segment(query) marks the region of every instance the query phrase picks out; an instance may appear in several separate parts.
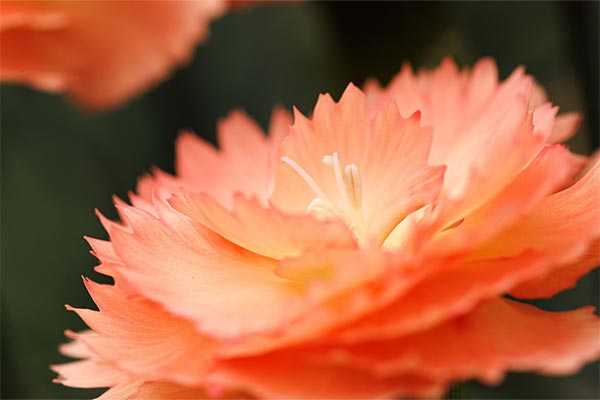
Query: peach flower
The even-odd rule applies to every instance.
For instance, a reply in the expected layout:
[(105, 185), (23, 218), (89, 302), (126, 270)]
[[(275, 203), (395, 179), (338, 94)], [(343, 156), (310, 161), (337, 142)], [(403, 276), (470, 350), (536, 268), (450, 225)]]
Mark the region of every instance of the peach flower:
[(133, 0), (111, 1), (94, 0), (86, 1), (3, 1), (0, 6), (0, 39), (2, 43), (2, 53), (0, 59), (0, 81), (25, 83), (40, 90), (52, 92), (63, 92), (82, 106), (91, 109), (104, 109), (114, 107), (155, 85), (177, 66), (184, 64), (190, 57), (196, 44), (207, 37), (209, 22), (224, 12), (227, 7), (226, 0), (179, 1), (141, 1)]
[(574, 285), (576, 279), (598, 264), (600, 164), (572, 154), (556, 141), (565, 140), (577, 129), (578, 115), (556, 116), (557, 111), (520, 67), (505, 82), (499, 82), (494, 61), (485, 58), (471, 70), (460, 70), (448, 59), (435, 71), (414, 73), (406, 66), (385, 90), (370, 82), (364, 92), (350, 84), (337, 104), (328, 94), (320, 96), (310, 119), (295, 111), (293, 126), (286, 111), (275, 110), (268, 136), (242, 112), (235, 112), (219, 124), (219, 150), (187, 132), (177, 142), (177, 177), (157, 170), (141, 179), (130, 205), (116, 199), (121, 224), (100, 216), (111, 241), (87, 238), (100, 263), (98, 271), (115, 279), (114, 286), (83, 280), (99, 310), (73, 309), (91, 329), (82, 333), (66, 332), (73, 341), (62, 348), (63, 353), (82, 360), (53, 367), (60, 383), (76, 387), (110, 387), (101, 399), (232, 397), (283, 398), (328, 398), (431, 397), (443, 395), (452, 383), (474, 378), (493, 385), (509, 370), (558, 375), (571, 374), (600, 355), (599, 320), (590, 308), (551, 313), (502, 296), (507, 293), (518, 298), (548, 297)]

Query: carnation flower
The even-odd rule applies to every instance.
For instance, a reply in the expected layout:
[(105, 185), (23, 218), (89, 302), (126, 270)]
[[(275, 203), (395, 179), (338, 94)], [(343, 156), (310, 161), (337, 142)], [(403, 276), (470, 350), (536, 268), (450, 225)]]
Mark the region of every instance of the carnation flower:
[(572, 154), (560, 143), (576, 132), (579, 116), (571, 113), (556, 117), (557, 111), (521, 67), (499, 83), (495, 63), (488, 58), (461, 72), (449, 59), (434, 71), (414, 74), (407, 65), (385, 90), (371, 81), (363, 91), (350, 84), (337, 104), (328, 94), (320, 96), (310, 119), (295, 111), (294, 120), (283, 110), (274, 111), (268, 136), (244, 113), (236, 111), (219, 124), (219, 150), (188, 132), (178, 138), (176, 177), (157, 170), (141, 179), (130, 205), (116, 199), (121, 223), (101, 218), (111, 240), (87, 239), (100, 262), (98, 271), (114, 278), (114, 286), (83, 280), (99, 310), (73, 309), (91, 329), (82, 333), (66, 332), (73, 341), (61, 348), (64, 353), (82, 360), (53, 367), (61, 384), (77, 387), (109, 387), (102, 399), (233, 397), (283, 398), (323, 398), (430, 397), (443, 395), (454, 382), (475, 378), (491, 385), (499, 382), (507, 371), (531, 371), (553, 375), (571, 374), (600, 355), (599, 322), (591, 307), (562, 312), (547, 312), (514, 299), (548, 297), (573, 286), (578, 278), (598, 264), (600, 163)]
[(2, 56), (0, 60), (0, 81), (24, 83), (43, 91), (66, 93), (79, 104), (89, 109), (102, 109), (114, 107), (161, 81), (175, 67), (184, 63), (189, 59), (196, 44), (207, 37), (209, 22), (224, 12), (227, 7), (227, 0), (177, 1), (94, 1), (3, 1), (0, 10), (0, 36), (2, 43)]

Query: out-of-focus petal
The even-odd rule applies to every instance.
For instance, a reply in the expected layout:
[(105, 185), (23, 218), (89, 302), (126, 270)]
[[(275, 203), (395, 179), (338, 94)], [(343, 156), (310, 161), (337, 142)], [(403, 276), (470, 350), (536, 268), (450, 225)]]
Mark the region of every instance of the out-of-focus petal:
[[(577, 274), (587, 272), (594, 262), (577, 263), (591, 247), (595, 245), (600, 235), (600, 180), (600, 162), (596, 161), (591, 170), (571, 187), (547, 197), (535, 208), (478, 250), (475, 254), (486, 256), (508, 256), (516, 254), (526, 249), (532, 249), (546, 254), (561, 276), (569, 275), (568, 279), (559, 284), (551, 275), (547, 278), (555, 283), (546, 289), (539, 287), (535, 291), (539, 296), (546, 297), (571, 287)], [(573, 269), (565, 270), (567, 264)], [(598, 253), (592, 252), (591, 257)]]
[[(552, 145), (544, 148), (529, 165), (517, 174), (509, 184), (503, 187), (499, 194), (457, 222), (457, 226), (448, 228), (436, 235), (433, 245), (441, 254), (456, 251), (468, 252), (493, 238), (505, 228), (517, 222), (526, 215), (548, 196), (552, 194), (571, 178), (572, 168), (572, 160), (567, 149), (559, 145)], [(435, 223), (443, 222), (443, 210), (440, 217)], [(554, 172), (549, 175), (548, 170)]]
[[(508, 369), (520, 371), (535, 371), (555, 375), (573, 374), (585, 363), (598, 357), (600, 353), (600, 322), (590, 306), (567, 312), (546, 312), (531, 306), (504, 299), (498, 299), (478, 306), (469, 313), (424, 332), (387, 341), (371, 341), (330, 351), (330, 358), (354, 366), (362, 365), (373, 373), (390, 377), (400, 374), (410, 372), (442, 380), (448, 379), (457, 380), (477, 378), (489, 383), (497, 383)], [(326, 350), (320, 350), (321, 356)]]
[(515, 288), (510, 291), (510, 294), (515, 297), (524, 299), (531, 298), (539, 298), (550, 297), (564, 290), (575, 286), (578, 280), (588, 272), (600, 265), (600, 239), (590, 245), (584, 255), (573, 262), (554, 268), (550, 275), (543, 275)]
[(579, 128), (582, 118), (582, 114), (575, 112), (568, 113), (557, 116), (552, 133), (549, 138), (549, 143), (559, 143), (564, 142), (571, 138), (575, 134)]
[(201, 388), (192, 388), (167, 382), (145, 381), (142, 379), (135, 379), (111, 388), (96, 399), (99, 400), (146, 400), (150, 399), (157, 400), (162, 399), (195, 400), (205, 398), (224, 398), (215, 395), (210, 396)]
[(0, 79), (4, 81), (28, 83), (43, 90), (64, 91), (79, 104), (87, 108), (102, 109), (113, 107), (155, 84), (175, 67), (187, 61), (195, 44), (206, 37), (208, 22), (224, 11), (225, 3), (221, 0), (199, 1), (157, 1), (142, 3), (136, 1), (40, 2), (4, 2), (2, 9), (2, 58), (0, 62)]
[(95, 359), (85, 359), (87, 360), (76, 361), (64, 364), (51, 366), (51, 369), (60, 375), (55, 379), (55, 383), (60, 383), (66, 386), (81, 388), (113, 387), (132, 380), (132, 375), (122, 370), (116, 368), (111, 364), (101, 360)]
[(184, 132), (179, 138), (176, 145), (177, 160), (176, 167), (179, 185), (184, 186), (193, 191), (200, 191), (208, 193), (224, 205), (231, 206), (234, 193), (242, 193), (248, 196), (253, 196), (265, 202), (271, 183), (273, 158), (283, 138), (287, 135), (291, 117), (287, 111), (281, 108), (276, 108), (272, 116), (268, 137), (264, 134), (261, 128), (243, 112), (237, 111), (220, 121), (218, 126), (220, 150), (189, 132)]
[(409, 397), (424, 397), (429, 398), (441, 396), (443, 389), (443, 384), (415, 374), (407, 374), (390, 377), (376, 376), (348, 366), (339, 366), (317, 362), (299, 352), (293, 352), (261, 356), (260, 359), (247, 358), (223, 363), (220, 371), (211, 378), (227, 384), (234, 383), (260, 398), (272, 399), (283, 398), (306, 399), (312, 398), (331, 399), (347, 399), (386, 398), (394, 396)]

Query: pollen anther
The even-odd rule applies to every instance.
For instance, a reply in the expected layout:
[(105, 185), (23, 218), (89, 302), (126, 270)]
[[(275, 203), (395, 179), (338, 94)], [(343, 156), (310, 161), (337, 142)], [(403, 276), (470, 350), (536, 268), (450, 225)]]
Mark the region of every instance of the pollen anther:
[(319, 219), (334, 219), (338, 218), (342, 220), (347, 224), (351, 222), (347, 215), (346, 215), (338, 208), (328, 201), (321, 198), (314, 198), (310, 203), (307, 208), (306, 213), (310, 214)]
[(359, 210), (361, 208), (362, 200), (362, 185), (359, 173), (358, 168), (355, 164), (350, 164), (345, 166), (344, 173), (344, 182), (348, 195), (350, 202), (352, 206), (355, 210)]
[(336, 151), (331, 154), (323, 156), (321, 160), (324, 165), (328, 167), (333, 174), (342, 204), (336, 204), (332, 202), (310, 174), (301, 166), (296, 162), (287, 156), (281, 157), (281, 160), (293, 169), (306, 183), (313, 191), (318, 196), (310, 202), (306, 210), (306, 214), (311, 214), (321, 219), (326, 219), (339, 218), (348, 224), (354, 231), (358, 232), (358, 228), (354, 226), (353, 221), (362, 227), (362, 217), (361, 213), (362, 199), (362, 182), (357, 165), (353, 163), (343, 166)]

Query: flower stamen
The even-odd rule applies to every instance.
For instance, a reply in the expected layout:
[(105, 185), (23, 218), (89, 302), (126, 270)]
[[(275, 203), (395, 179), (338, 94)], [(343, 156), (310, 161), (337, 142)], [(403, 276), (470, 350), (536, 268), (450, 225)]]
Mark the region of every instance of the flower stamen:
[(336, 179), (337, 186), (345, 206), (346, 207), (351, 207), (355, 210), (360, 210), (362, 202), (362, 184), (358, 168), (355, 163), (349, 164), (342, 168), (338, 153), (336, 151), (331, 155), (325, 155), (322, 159), (323, 164), (327, 165), (332, 171)]
[(354, 164), (350, 164), (345, 166), (344, 173), (344, 182), (350, 199), (350, 203), (355, 210), (360, 210), (362, 203), (362, 184), (358, 170), (358, 167)]
[(327, 197), (323, 191), (314, 180), (300, 165), (290, 158), (286, 156), (282, 156), (280, 160), (288, 165), (304, 180), (317, 196), (323, 199), (327, 199)]
[(306, 214), (311, 214), (320, 219), (330, 219), (335, 218), (340, 219), (346, 223), (358, 237), (359, 228), (364, 226), (364, 219), (361, 213), (362, 199), (362, 182), (357, 165), (353, 163), (342, 166), (337, 151), (329, 155), (325, 155), (322, 159), (323, 164), (329, 167), (335, 178), (336, 185), (341, 199), (342, 205), (337, 205), (332, 202), (321, 188), (307, 171), (296, 162), (287, 156), (281, 157), (281, 160), (292, 168), (306, 183), (313, 191), (318, 196), (310, 202), (306, 210)]
[(344, 221), (348, 225), (352, 224), (350, 218), (337, 207), (330, 202), (321, 198), (317, 197), (311, 201), (307, 208), (306, 213), (314, 216), (318, 219), (333, 219), (338, 218)]

